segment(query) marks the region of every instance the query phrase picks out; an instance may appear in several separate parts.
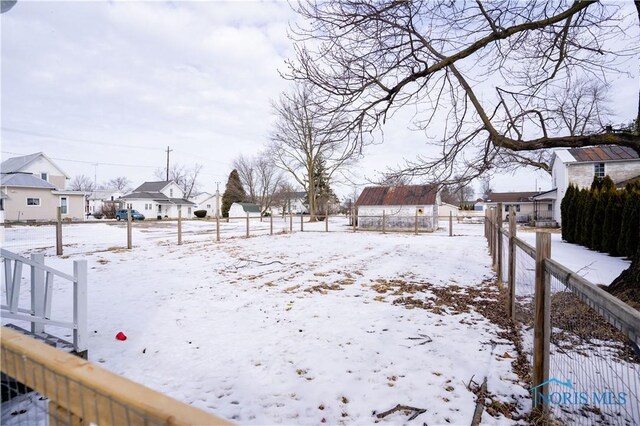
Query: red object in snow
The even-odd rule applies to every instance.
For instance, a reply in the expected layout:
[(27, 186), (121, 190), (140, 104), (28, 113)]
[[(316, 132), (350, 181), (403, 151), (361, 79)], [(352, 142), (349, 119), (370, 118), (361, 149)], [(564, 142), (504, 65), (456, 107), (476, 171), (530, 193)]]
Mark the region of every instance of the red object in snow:
[(127, 340), (127, 336), (122, 332), (118, 332), (116, 336), (116, 339), (122, 341), (123, 341)]

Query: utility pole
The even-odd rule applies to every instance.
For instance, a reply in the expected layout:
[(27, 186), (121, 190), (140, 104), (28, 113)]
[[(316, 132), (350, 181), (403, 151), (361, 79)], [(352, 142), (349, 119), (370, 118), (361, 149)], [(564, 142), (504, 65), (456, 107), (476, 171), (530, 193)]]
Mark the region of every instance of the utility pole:
[(219, 186), (220, 182), (217, 181), (216, 184), (216, 217), (219, 217)]
[(166, 175), (166, 181), (169, 181), (169, 154), (174, 150), (170, 150), (168, 145), (167, 150), (167, 158)]
[(99, 163), (94, 163), (94, 189), (97, 189), (98, 186), (97, 181), (97, 165), (98, 167)]

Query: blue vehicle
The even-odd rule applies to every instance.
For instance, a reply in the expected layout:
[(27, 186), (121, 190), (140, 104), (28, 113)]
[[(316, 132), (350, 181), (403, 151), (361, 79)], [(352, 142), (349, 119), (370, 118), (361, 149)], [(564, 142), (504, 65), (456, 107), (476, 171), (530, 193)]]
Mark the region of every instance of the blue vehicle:
[[(117, 221), (124, 220), (128, 220), (128, 210), (126, 209), (120, 209), (116, 211), (116, 213), (115, 217)], [(132, 220), (144, 220), (145, 216), (137, 211), (138, 210), (132, 210)]]

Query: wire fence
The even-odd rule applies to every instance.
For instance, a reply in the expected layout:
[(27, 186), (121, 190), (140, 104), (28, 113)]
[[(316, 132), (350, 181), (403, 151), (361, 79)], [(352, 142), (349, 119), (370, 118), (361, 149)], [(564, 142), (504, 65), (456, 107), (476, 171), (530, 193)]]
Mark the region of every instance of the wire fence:
[(77, 357), (67, 354), (34, 339), (3, 327), (1, 352), (2, 386), (2, 411), (1, 424), (6, 425), (75, 425), (88, 424), (134, 425), (230, 424), (224, 420), (185, 404), (114, 374)]
[[(542, 254), (513, 235), (514, 256), (510, 255), (508, 230), (501, 233), (497, 213), (488, 211), (486, 234), (495, 265), (500, 267), (497, 272), (503, 280), (506, 271), (508, 286), (507, 312), (511, 311), (515, 326), (519, 333), (521, 351), (528, 363), (518, 374), (530, 386), (534, 407), (540, 405), (542, 416), (548, 415), (563, 424), (589, 424), (624, 425), (637, 424), (640, 414), (640, 313)], [(542, 265), (541, 273), (536, 273), (537, 261)], [(510, 264), (516, 270), (512, 278), (509, 273)], [(496, 242), (500, 236), (502, 247)], [(543, 250), (550, 251), (550, 246)]]
[(550, 300), (551, 333), (550, 340), (550, 377), (571, 378), (570, 387), (553, 381), (549, 386), (549, 395), (563, 395), (569, 389), (571, 397), (562, 404), (554, 403), (550, 405), (553, 417), (565, 423), (590, 425), (595, 424), (614, 424), (627, 425), (636, 424), (640, 418), (640, 359), (633, 349), (627, 337), (611, 325), (599, 314), (580, 300), (563, 281), (552, 275), (550, 286), (551, 291)]

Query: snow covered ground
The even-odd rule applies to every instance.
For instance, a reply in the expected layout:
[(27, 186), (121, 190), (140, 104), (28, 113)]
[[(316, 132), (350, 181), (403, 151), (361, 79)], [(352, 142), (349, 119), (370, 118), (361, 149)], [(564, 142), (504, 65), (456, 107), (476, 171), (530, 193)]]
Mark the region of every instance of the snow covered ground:
[[(127, 243), (123, 224), (100, 223), (68, 225), (64, 228), (65, 254), (56, 258), (51, 227), (6, 228), (3, 246), (23, 254), (43, 250), (48, 264), (71, 274), (73, 259), (89, 260), (89, 359), (116, 373), (241, 424), (340, 424), (405, 423), (408, 416), (399, 411), (380, 420), (375, 415), (400, 404), (427, 409), (412, 422), (420, 424), (470, 424), (475, 406), (475, 395), (466, 388), (471, 379), (480, 384), (485, 376), (497, 407), (512, 403), (520, 413), (530, 410), (529, 393), (510, 368), (516, 352), (512, 344), (499, 335), (501, 329), (478, 312), (496, 305), (497, 293), (490, 280), (494, 278), (481, 225), (454, 224), (456, 237), (449, 237), (446, 229), (427, 235), (351, 233), (344, 219), (332, 219), (329, 228), (336, 232), (323, 233), (325, 223), (305, 224), (305, 232), (284, 233), (289, 223), (276, 219), (273, 236), (269, 235), (269, 222), (251, 222), (253, 238), (245, 239), (245, 221), (223, 224), (222, 241), (215, 242), (215, 223), (192, 221), (183, 223), (184, 244), (178, 247), (174, 222), (135, 224), (132, 251), (121, 248)], [(53, 311), (54, 319), (69, 320), (71, 315), (71, 287), (56, 282)], [(513, 420), (494, 412), (495, 417), (483, 414), (483, 424), (514, 424)], [(469, 295), (472, 301), (466, 308), (455, 299)], [(124, 343), (114, 338), (120, 330), (129, 337)], [(22, 295), (26, 304), (29, 296), (25, 290)]]

